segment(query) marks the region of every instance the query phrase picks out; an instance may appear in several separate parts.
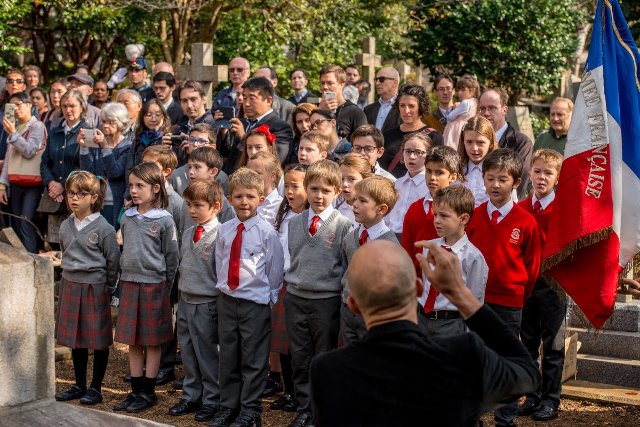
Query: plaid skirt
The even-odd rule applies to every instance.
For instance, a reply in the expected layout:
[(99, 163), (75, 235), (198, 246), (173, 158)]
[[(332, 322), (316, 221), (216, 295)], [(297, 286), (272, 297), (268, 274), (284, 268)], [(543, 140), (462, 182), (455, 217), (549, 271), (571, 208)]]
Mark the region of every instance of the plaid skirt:
[(71, 348), (106, 349), (113, 343), (112, 326), (110, 303), (110, 290), (107, 284), (89, 284), (73, 282), (63, 278), (61, 283), (58, 307), (56, 330), (57, 344)]
[(115, 337), (115, 341), (125, 344), (137, 346), (155, 346), (173, 340), (173, 327), (169, 285), (165, 283), (140, 283), (125, 281), (120, 281), (120, 302)]
[(284, 283), (279, 293), (278, 300), (276, 304), (272, 308), (271, 318), (272, 320), (271, 347), (271, 352), (275, 352), (286, 355), (289, 351), (289, 346), (285, 318), (285, 309), (283, 301), (284, 297), (286, 294), (286, 283)]

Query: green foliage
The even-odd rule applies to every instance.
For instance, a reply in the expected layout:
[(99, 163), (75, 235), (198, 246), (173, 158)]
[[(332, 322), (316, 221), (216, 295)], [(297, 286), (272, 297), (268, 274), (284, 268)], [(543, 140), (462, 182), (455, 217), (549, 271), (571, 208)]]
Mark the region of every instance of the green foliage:
[(636, 44), (640, 44), (640, 0), (620, 0), (621, 7), (626, 18), (633, 36), (636, 42)]
[(538, 113), (533, 111), (530, 115), (530, 119), (534, 135), (536, 136), (545, 131), (549, 129), (550, 125), (550, 120), (548, 114), (544, 114), (543, 112)]
[(588, 19), (578, 0), (559, 2), (555, 0), (486, 0), (444, 1), (432, 2), (423, 0), (417, 9), (413, 20), (415, 27), (410, 36), (415, 43), (415, 56), (419, 62), (427, 66), (438, 63), (441, 68), (433, 71), (447, 71), (457, 75), (465, 73), (476, 75), (480, 82), (503, 87), (510, 92), (512, 103), (524, 92), (547, 94), (558, 84), (562, 69), (567, 68), (567, 58), (572, 57), (577, 46), (576, 31)]
[(28, 2), (17, 0), (2, 0), (0, 3), (0, 45), (1, 49), (0, 62), (0, 69), (4, 69), (8, 65), (5, 59), (6, 56), (23, 53), (29, 50), (21, 45), (21, 39), (11, 24), (17, 19), (20, 19), (30, 11), (30, 6)]

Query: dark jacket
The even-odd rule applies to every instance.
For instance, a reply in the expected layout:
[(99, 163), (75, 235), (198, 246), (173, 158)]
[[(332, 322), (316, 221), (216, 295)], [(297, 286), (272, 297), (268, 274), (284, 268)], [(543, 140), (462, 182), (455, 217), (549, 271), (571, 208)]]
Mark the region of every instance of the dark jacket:
[(512, 149), (516, 152), (523, 165), (522, 181), (518, 189), (518, 198), (521, 200), (527, 197), (526, 193), (526, 189), (528, 186), (530, 165), (533, 145), (531, 140), (524, 134), (516, 130), (511, 124), (507, 122), (508, 127), (499, 141), (499, 147)]
[(177, 124), (181, 120), (184, 115), (184, 113), (181, 107), (179, 101), (173, 100), (173, 101), (167, 110), (167, 115), (169, 116), (170, 120), (172, 126)]
[(351, 134), (360, 126), (367, 124), (367, 119), (362, 109), (352, 102), (347, 100), (346, 102), (337, 108), (336, 113), (338, 133), (340, 137), (350, 140)]
[[(252, 129), (255, 129), (261, 125), (264, 124), (268, 125), (271, 133), (276, 135), (276, 154), (282, 164), (285, 161), (289, 152), (289, 146), (293, 139), (293, 132), (290, 125), (286, 122), (279, 118), (277, 114), (274, 110), (252, 126)], [(246, 131), (249, 124), (248, 119), (244, 118), (242, 122)]]
[[(195, 124), (205, 123), (211, 125), (213, 128), (215, 120), (213, 119), (213, 115), (211, 111), (207, 110), (204, 114), (195, 120), (193, 124), (190, 124), (187, 116), (183, 114), (177, 124), (178, 125), (173, 132), (174, 135), (178, 135), (182, 133), (188, 135)], [(178, 158), (179, 167), (187, 163), (187, 154), (182, 150), (174, 146), (173, 149), (176, 154)]]
[(410, 426), (419, 425), (442, 426), (476, 426), (483, 412), (508, 398), (515, 397), (536, 390), (539, 382), (539, 373), (526, 349), (518, 339), (490, 308), (484, 306), (465, 322), (472, 332), (449, 338), (428, 338), (414, 322), (396, 321), (372, 328), (362, 341), (355, 342), (343, 348), (318, 355), (312, 362), (310, 371), (312, 403), (316, 426)]
[(296, 101), (295, 95), (289, 96), (288, 100), (295, 105), (297, 105), (301, 103), (307, 103), (309, 97), (317, 97), (318, 95), (308, 90), (307, 89), (307, 93), (299, 100), (301, 101)]
[(65, 135), (64, 125), (66, 122), (62, 121), (59, 125), (50, 131), (48, 135), (47, 145), (43, 153), (40, 166), (41, 174), (44, 186), (48, 186), (49, 182), (54, 181), (64, 185), (69, 174), (80, 167), (79, 150), (79, 145), (77, 142), (77, 136), (80, 130), (90, 128), (82, 118), (80, 123), (67, 134)]
[[(392, 107), (389, 112), (383, 124), (381, 131), (383, 132), (401, 125), (401, 119), (399, 115), (398, 110)], [(380, 109), (380, 103), (381, 102), (377, 101), (364, 107), (364, 112), (367, 119), (368, 124), (375, 126), (377, 117)]]
[(276, 95), (273, 98), (272, 108), (277, 114), (279, 118), (288, 123), (289, 123), (292, 112), (295, 107), (295, 105), (289, 101), (280, 97)]
[(380, 165), (391, 173), (397, 178), (402, 177), (407, 171), (401, 157), (392, 171), (387, 170), (400, 150), (404, 137), (409, 134), (418, 133), (425, 133), (431, 138), (434, 147), (443, 145), (443, 135), (427, 126), (413, 132), (403, 132), (398, 126), (383, 132), (385, 150), (382, 157), (378, 160)]

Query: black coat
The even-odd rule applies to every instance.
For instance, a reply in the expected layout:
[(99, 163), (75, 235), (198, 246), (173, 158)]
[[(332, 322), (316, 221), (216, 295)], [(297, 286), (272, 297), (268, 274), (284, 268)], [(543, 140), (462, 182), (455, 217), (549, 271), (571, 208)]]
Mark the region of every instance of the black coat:
[(518, 196), (520, 200), (526, 198), (526, 190), (529, 180), (529, 174), (533, 145), (531, 140), (524, 134), (516, 130), (511, 124), (507, 122), (508, 127), (499, 141), (499, 147), (512, 149), (516, 152), (523, 165), (522, 182), (518, 188)]
[[(392, 107), (387, 116), (383, 124), (381, 131), (383, 132), (401, 125), (401, 119), (399, 115), (398, 110)], [(380, 109), (380, 105), (379, 101), (377, 101), (364, 107), (364, 112), (368, 123), (375, 126), (377, 117)]]
[[(281, 163), (284, 163), (289, 153), (289, 147), (293, 139), (293, 132), (290, 125), (279, 117), (275, 111), (273, 111), (265, 116), (252, 127), (252, 130), (264, 124), (268, 125), (271, 133), (276, 135), (276, 153)], [(245, 117), (242, 121), (245, 131), (249, 123)]]

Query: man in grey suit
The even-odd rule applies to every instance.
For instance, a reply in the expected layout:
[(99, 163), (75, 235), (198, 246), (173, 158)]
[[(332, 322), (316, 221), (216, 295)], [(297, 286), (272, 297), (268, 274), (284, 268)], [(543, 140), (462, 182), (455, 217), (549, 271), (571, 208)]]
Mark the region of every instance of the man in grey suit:
[(389, 129), (399, 126), (401, 122), (397, 109), (392, 108), (398, 94), (399, 82), (399, 75), (397, 70), (391, 67), (385, 67), (378, 71), (375, 80), (376, 91), (379, 97), (378, 101), (368, 105), (364, 108), (364, 112), (367, 118), (368, 123), (375, 126), (383, 132)]
[[(272, 108), (277, 115), (285, 122), (289, 123), (291, 114), (295, 106), (293, 103), (275, 94), (274, 93)], [(265, 77), (271, 82), (275, 91), (277, 90), (278, 78), (276, 71), (272, 68), (268, 66), (262, 66), (255, 71), (254, 77)]]

